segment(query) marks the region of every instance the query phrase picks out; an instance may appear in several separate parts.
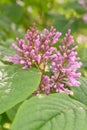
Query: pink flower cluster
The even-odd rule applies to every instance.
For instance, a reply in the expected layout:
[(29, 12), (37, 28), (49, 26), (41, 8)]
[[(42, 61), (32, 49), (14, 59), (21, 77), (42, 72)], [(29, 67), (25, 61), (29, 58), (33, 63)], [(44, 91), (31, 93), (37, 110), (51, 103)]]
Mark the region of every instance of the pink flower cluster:
[(59, 46), (59, 50), (55, 47), (54, 46), (58, 41), (59, 37), (61, 36), (61, 32), (57, 32), (52, 26), (50, 29), (51, 30), (45, 29), (44, 29), (42, 33), (39, 33), (39, 32), (35, 26), (32, 26), (27, 32), (24, 40), (22, 39), (17, 38), (18, 45), (14, 44), (13, 45), (13, 46), (16, 50), (14, 57), (9, 57), (9, 61), (14, 63), (15, 64), (21, 64), (23, 65), (23, 69), (26, 69), (34, 65), (41, 71), (41, 80), (39, 85), (36, 91), (35, 92), (36, 94), (40, 93), (44, 93), (48, 94), (52, 92), (64, 92), (68, 94), (72, 94), (72, 92), (70, 89), (70, 87), (75, 86), (79, 86), (80, 84), (81, 83), (77, 80), (80, 76), (82, 74), (76, 71), (81, 67), (81, 62), (79, 62), (80, 58), (78, 57), (77, 56), (77, 52), (75, 51), (77, 47), (77, 46), (72, 47), (72, 45), (74, 42), (73, 38), (71, 35), (71, 30), (68, 30), (68, 31), (65, 36), (60, 47)]
[(71, 94), (72, 92), (65, 87), (68, 86), (70, 87), (75, 86), (79, 86), (80, 84), (80, 82), (76, 80), (78, 79), (76, 78), (79, 78), (81, 74), (82, 73), (77, 72), (77, 69), (81, 67), (82, 63), (77, 61), (81, 60), (79, 59), (81, 58), (77, 57), (77, 52), (75, 52), (75, 51), (77, 47), (78, 46), (76, 46), (72, 48), (71, 49), (71, 45), (72, 45), (74, 41), (73, 38), (70, 33), (71, 33), (71, 30), (67, 30), (69, 31), (66, 34), (66, 35), (62, 41), (62, 45), (60, 46), (60, 50), (56, 52), (56, 53), (51, 56), (51, 66), (50, 66), (53, 71), (53, 75), (51, 76), (51, 80), (52, 82), (51, 87), (52, 87), (56, 88), (56, 92), (65, 92)]
[(14, 44), (12, 45), (17, 51), (17, 52), (14, 57), (10, 57), (9, 60), (10, 61), (14, 63), (15, 64), (21, 64), (23, 65), (23, 69), (25, 69), (35, 64), (39, 67), (41, 67), (41, 69), (44, 69), (46, 62), (49, 58), (49, 57), (55, 49), (56, 48), (52, 47), (58, 40), (58, 38), (59, 38), (61, 34), (60, 32), (56, 32), (56, 31), (52, 26), (49, 32), (47, 29), (44, 29), (42, 33), (40, 35), (39, 33), (35, 26), (34, 26), (30, 28), (27, 32), (25, 36), (25, 40), (17, 38), (18, 45)]

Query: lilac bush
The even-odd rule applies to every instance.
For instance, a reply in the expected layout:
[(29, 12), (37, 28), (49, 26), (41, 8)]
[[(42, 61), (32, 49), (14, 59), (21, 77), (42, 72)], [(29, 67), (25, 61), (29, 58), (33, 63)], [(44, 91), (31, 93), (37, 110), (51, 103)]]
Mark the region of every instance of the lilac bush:
[(24, 39), (20, 39), (18, 38), (16, 39), (18, 44), (12, 44), (13, 47), (16, 51), (13, 57), (9, 57), (9, 61), (14, 63), (15, 64), (22, 64), (22, 69), (25, 69), (35, 66), (40, 70), (41, 74), (41, 80), (39, 85), (34, 93), (36, 95), (40, 93), (51, 94), (49, 93), (56, 92), (64, 92), (72, 95), (73, 93), (70, 89), (70, 87), (77, 86), (81, 85), (79, 84), (81, 83), (77, 80), (81, 75), (81, 73), (77, 70), (81, 67), (82, 63), (79, 61), (80, 59), (77, 55), (77, 54), (76, 50), (78, 46), (74, 46), (74, 40), (72, 35), (71, 34), (71, 30), (69, 29), (62, 41), (62, 43), (59, 47), (59, 49), (53, 46), (58, 42), (59, 38), (62, 34), (61, 32), (57, 32), (55, 28), (53, 27), (52, 27), (48, 30), (49, 29), (45, 29), (40, 33), (36, 27), (35, 25), (31, 27), (27, 32)]

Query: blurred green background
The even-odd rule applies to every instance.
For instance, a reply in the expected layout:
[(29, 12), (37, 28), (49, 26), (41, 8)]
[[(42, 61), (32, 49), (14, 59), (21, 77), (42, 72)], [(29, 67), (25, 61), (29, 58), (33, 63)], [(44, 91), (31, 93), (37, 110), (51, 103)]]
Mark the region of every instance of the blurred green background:
[[(0, 0), (0, 64), (1, 66), (4, 62), (5, 64), (5, 60), (9, 55), (13, 54), (13, 51), (11, 45), (14, 42), (16, 42), (16, 37), (18, 37), (23, 38), (27, 29), (35, 23), (39, 30), (41, 30), (44, 28), (50, 28), (50, 26), (54, 26), (57, 30), (57, 31), (61, 31), (63, 35), (66, 33), (69, 28), (72, 30), (72, 35), (73, 35), (75, 40), (75, 44), (78, 44), (78, 54), (80, 57), (83, 64), (81, 71), (83, 76), (87, 77), (87, 0)], [(3, 121), (6, 119), (7, 121), (8, 123), (8, 119), (6, 117), (6, 115), (3, 115), (4, 119), (3, 117), (1, 124), (0, 125), (0, 130), (8, 130), (9, 128), (9, 126), (4, 124), (6, 121)], [(0, 119), (1, 121), (1, 117)], [(2, 127), (3, 125), (3, 129)]]

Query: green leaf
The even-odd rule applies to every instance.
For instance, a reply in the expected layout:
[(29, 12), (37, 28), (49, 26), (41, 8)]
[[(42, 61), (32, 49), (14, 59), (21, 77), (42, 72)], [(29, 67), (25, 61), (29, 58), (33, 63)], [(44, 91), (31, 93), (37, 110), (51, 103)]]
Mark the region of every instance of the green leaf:
[(81, 84), (80, 87), (76, 87), (72, 88), (72, 90), (74, 93), (74, 97), (72, 97), (79, 101), (87, 105), (87, 79), (82, 77), (79, 79), (79, 80)]
[(80, 3), (76, 0), (75, 1), (71, 0), (73, 1), (68, 1), (66, 6), (65, 4), (65, 10), (69, 10), (72, 9), (78, 13), (79, 15), (80, 13), (80, 15), (85, 13), (85, 8), (81, 6), (83, 5), (79, 4)]
[[(19, 5), (15, 3), (9, 4), (10, 3), (6, 4), (4, 7), (4, 4), (0, 5), (1, 9), (1, 11), (5, 17), (6, 18), (7, 16), (8, 20), (9, 20), (18, 24), (20, 24), (21, 19), (22, 20), (24, 12), (23, 14), (23, 8)], [(18, 17), (17, 18), (17, 16), (18, 16)], [(10, 25), (9, 24), (9, 26), (10, 26)]]
[(52, 94), (48, 96), (46, 96), (34, 97), (29, 100), (25, 101), (21, 106), (19, 109), (17, 114), (14, 120), (11, 130), (46, 130), (87, 130), (87, 109), (84, 105), (77, 101), (70, 98), (68, 95), (64, 94)]
[(40, 74), (38, 70), (34, 68), (31, 69), (23, 70), (17, 66), (16, 67), (14, 66), (9, 66), (5, 67), (1, 67), (0, 74), (0, 113), (2, 113), (9, 109), (18, 103), (26, 99), (38, 86), (40, 79)]
[(16, 105), (7, 111), (6, 112), (7, 115), (10, 121), (12, 122), (14, 119), (18, 109), (20, 107), (21, 103), (20, 103)]

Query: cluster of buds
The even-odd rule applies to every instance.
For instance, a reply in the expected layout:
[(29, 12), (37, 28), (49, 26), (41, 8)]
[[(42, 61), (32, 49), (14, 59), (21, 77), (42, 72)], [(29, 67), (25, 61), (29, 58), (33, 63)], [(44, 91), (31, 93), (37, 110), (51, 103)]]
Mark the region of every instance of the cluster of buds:
[(59, 49), (58, 49), (53, 45), (57, 43), (60, 36), (61, 36), (61, 32), (57, 32), (55, 28), (51, 27), (50, 30), (46, 29), (44, 29), (42, 33), (39, 33), (39, 32), (35, 26), (32, 26), (27, 32), (24, 40), (22, 39), (17, 38), (18, 45), (14, 44), (12, 45), (16, 50), (16, 54), (15, 52), (14, 57), (9, 57), (9, 61), (14, 63), (15, 64), (22, 64), (23, 67), (21, 68), (26, 69), (33, 66), (33, 65), (37, 67), (40, 70), (41, 74), (41, 80), (39, 85), (36, 91), (35, 90), (35, 94), (43, 93), (48, 94), (54, 92), (64, 92), (68, 94), (72, 94), (72, 92), (69, 87), (78, 86), (80, 85), (80, 83), (77, 79), (79, 78), (81, 74), (78, 72), (77, 71), (81, 66), (81, 62), (79, 62), (80, 58), (78, 57), (77, 56), (77, 52), (75, 51), (77, 47), (77, 46), (72, 47), (72, 45), (74, 42), (73, 38), (71, 35), (71, 30), (68, 30), (68, 31), (65, 36)]

